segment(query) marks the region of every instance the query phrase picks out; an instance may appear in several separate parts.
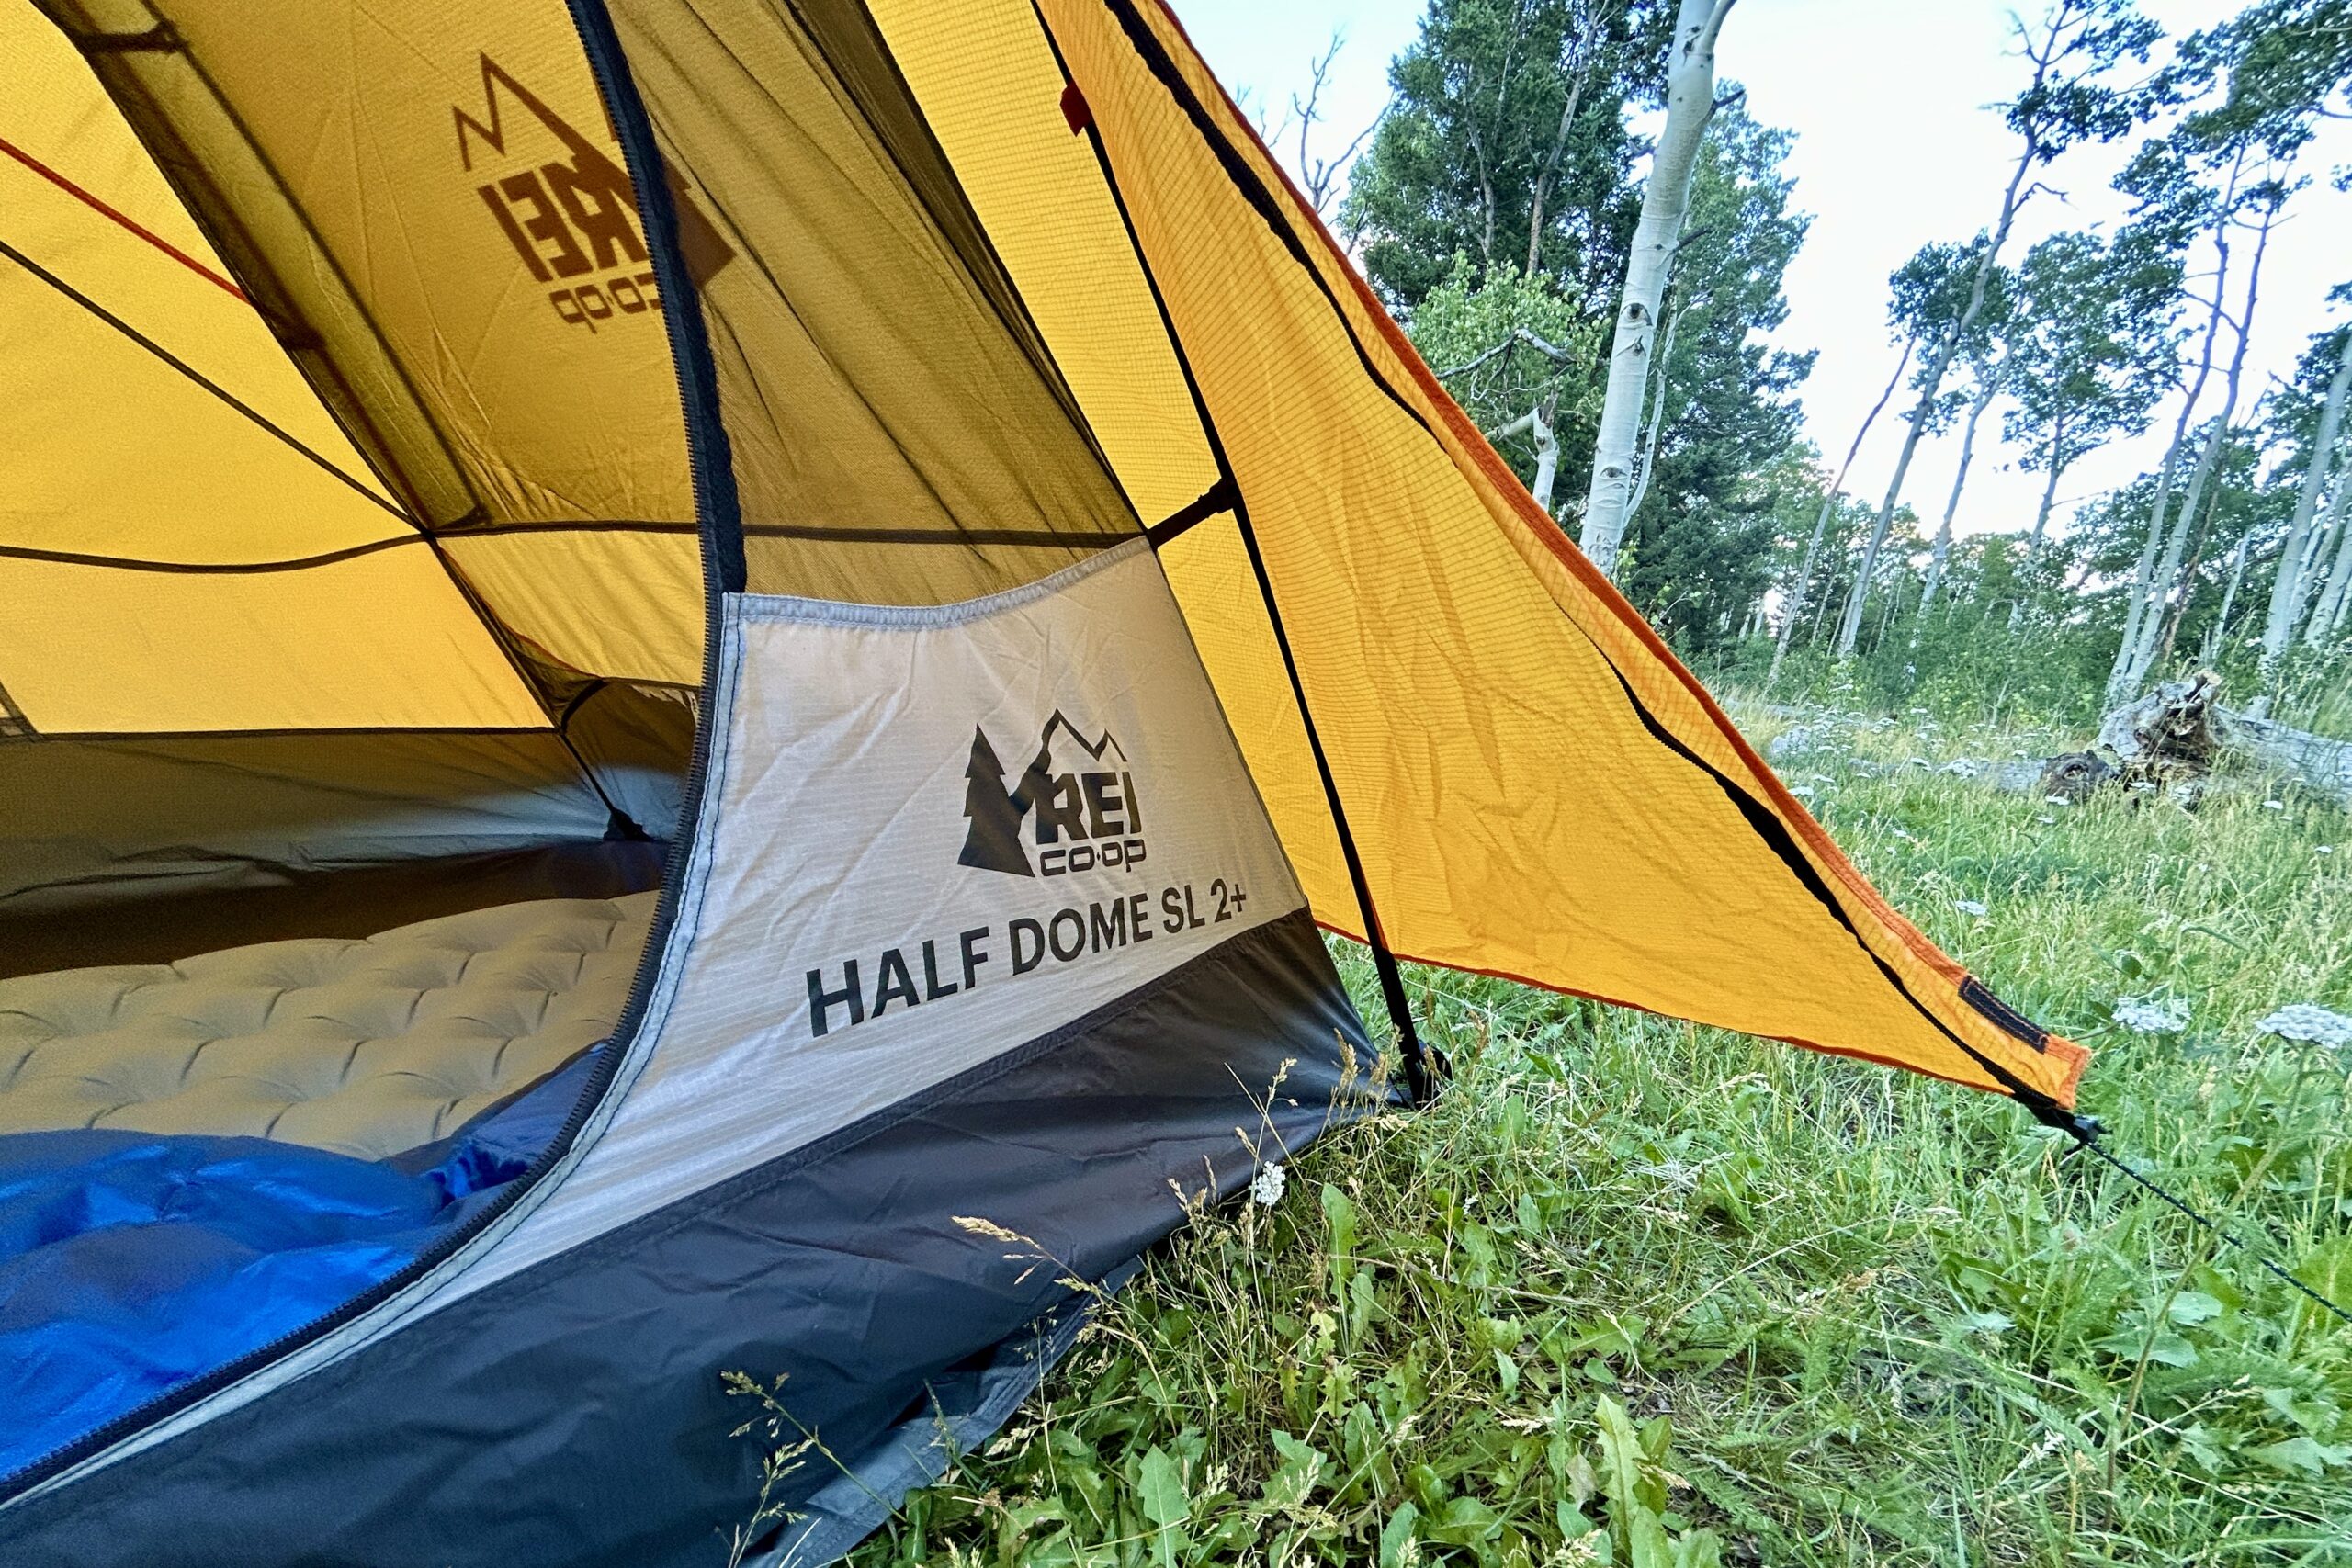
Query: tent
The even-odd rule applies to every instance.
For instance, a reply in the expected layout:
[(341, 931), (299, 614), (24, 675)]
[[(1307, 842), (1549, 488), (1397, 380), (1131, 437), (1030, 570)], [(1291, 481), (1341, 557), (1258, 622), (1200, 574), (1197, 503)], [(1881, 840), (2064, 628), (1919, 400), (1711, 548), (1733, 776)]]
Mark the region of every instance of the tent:
[[(717, 1562), (758, 1485), (718, 1375), (786, 1376), (783, 1401), (824, 1445), (757, 1552), (822, 1562), (1010, 1413), (1080, 1325), (1063, 1272), (1113, 1281), (1184, 1213), (1349, 1114), (1430, 1089), (1398, 959), (1502, 976), (1939, 1077), (2065, 1120), (2086, 1053), (2019, 1016), (1888, 908), (1447, 399), (1156, 0), (0, 0), (0, 1555), (11, 1563)], [(1323, 931), (1370, 942), (1389, 1015), (1368, 1031), (1337, 981)]]

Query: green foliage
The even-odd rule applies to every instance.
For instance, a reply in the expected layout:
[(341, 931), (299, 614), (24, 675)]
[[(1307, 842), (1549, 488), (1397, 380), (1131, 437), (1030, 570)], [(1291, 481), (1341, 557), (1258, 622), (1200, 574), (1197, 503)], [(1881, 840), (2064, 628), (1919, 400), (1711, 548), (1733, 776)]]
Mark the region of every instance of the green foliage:
[(2160, 77), (2160, 90), (2182, 97), (2219, 93), (2220, 101), (2191, 116), (2190, 131), (2208, 141), (2256, 143), (2278, 155), (2290, 154), (2307, 143), (2319, 118), (2352, 116), (2352, 0), (2256, 0), (2233, 19), (2184, 39), (2177, 61)]
[(2007, 384), (2017, 402), (2004, 425), (2008, 438), (2025, 449), (2024, 467), (2055, 477), (2073, 462), (2119, 436), (2141, 434), (2177, 359), (2178, 341), (2171, 322), (2180, 284), (2180, 256), (2141, 231), (2129, 231), (2111, 246), (2094, 234), (2072, 231), (2050, 236), (2028, 251), (2018, 278), (2018, 303), (2007, 332), (2011, 365)]
[[(1997, 1099), (1726, 1033), (1446, 972), (1408, 971), (1418, 1005), (1458, 1074), (1433, 1107), (1351, 1127), (1299, 1158), (1282, 1201), (1204, 1216), (1153, 1256), (1001, 1438), (905, 1506), (857, 1562), (1055, 1564), (2352, 1564), (2352, 1332)], [(2216, 795), (2198, 813), (2118, 801), (2069, 809), (1996, 793), (1938, 771), (1947, 758), (2055, 750), (2055, 735), (1824, 716), (1806, 721), (1816, 746), (1783, 769), (1869, 873), (1943, 945), (2030, 1013), (2095, 1047), (2086, 1105), (2113, 1127), (2113, 1144), (2323, 1289), (2352, 1289), (2352, 1165), (2345, 1061), (2252, 1030), (2271, 1007), (2300, 999), (2352, 1010), (2352, 834), (2335, 807)], [(2181, 1034), (2138, 1035), (2113, 1021), (2118, 999), (2152, 994), (2188, 1006)], [(1369, 967), (1350, 949), (1341, 964), (1369, 1017), (1379, 1016)], [(1735, 705), (1759, 740), (1781, 721)]]
[[(2346, 336), (2352, 326), (2340, 324), (2321, 329), (2310, 337), (2290, 381), (2276, 388), (2267, 403), (2267, 435), (2284, 454), (2285, 462), (2299, 473), (2310, 461), (2327, 387), (2343, 355)], [(2342, 284), (2330, 291), (2330, 298), (2338, 302), (2352, 302), (2352, 284)]]
[(1480, 274), (1517, 271), (1549, 273), (1578, 297), (1600, 299), (1604, 319), (1622, 275), (1640, 199), (1632, 171), (1639, 145), (1625, 123), (1628, 106), (1660, 92), (1666, 39), (1674, 7), (1658, 0), (1431, 0), (1419, 37), (1391, 66), (1393, 103), (1352, 176), (1340, 227), (1358, 242), (1367, 276), (1391, 302), (1408, 312), (1447, 276), (1456, 254), (1471, 256)]
[[(1840, 497), (1808, 582), (1795, 581), (1825, 491), (1794, 401), (1812, 358), (1768, 344), (1786, 313), (1781, 283), (1806, 231), (1786, 169), (1787, 134), (1754, 122), (1727, 86), (1694, 169), (1690, 213), (1663, 299), (1618, 584), (1686, 660), (1715, 676), (1760, 681), (1773, 669), (1775, 624), (1802, 597), (1778, 691), (2084, 722), (2096, 718), (2154, 498), (2151, 475), (2056, 517), (2068, 467), (2115, 440), (2146, 433), (2155, 404), (2183, 387), (2185, 276), (2237, 230), (2274, 218), (2297, 185), (2291, 162), (2320, 118), (2346, 113), (2352, 0), (2257, 0), (2235, 19), (2191, 35), (2158, 62), (2159, 30), (2127, 0), (2052, 0), (2016, 26), (2024, 85), (2000, 109), (2018, 142), (2018, 179), (2041, 183), (2069, 150), (2153, 128), (2119, 182), (2133, 218), (2111, 237), (2071, 231), (2046, 237), (2012, 265), (1984, 266), (1988, 235), (1926, 243), (1891, 279), (1890, 324), (1917, 346), (1912, 386), (1938, 392), (1909, 413), (1939, 432), (1984, 396), (2023, 467), (2045, 476), (2040, 506), (1956, 544), (1927, 615), (1928, 531), (1899, 506), (1864, 600), (1853, 656), (1832, 667), (1816, 640), (1860, 570), (1857, 507)], [(1340, 224), (1425, 356), (1524, 479), (1552, 452), (1555, 509), (1572, 528), (1601, 400), (1605, 355), (1645, 152), (1628, 115), (1657, 99), (1670, 6), (1666, 0), (1432, 0), (1418, 41), (1394, 62), (1395, 102), (1357, 173)], [(2152, 679), (2202, 662), (2221, 667), (2240, 701), (2267, 682), (2294, 714), (2333, 713), (2351, 700), (2312, 672), (2342, 671), (2339, 650), (2296, 651), (2290, 674), (2256, 671), (2249, 642), (2267, 604), (2336, 338), (2324, 333), (2290, 387), (2240, 414), (2195, 519)], [(1953, 333), (1981, 280), (1984, 297), (1964, 334)]]
[[(1733, 637), (1769, 585), (1776, 514), (1792, 489), (1804, 485), (1793, 392), (1813, 357), (1768, 347), (1762, 337), (1785, 318), (1782, 277), (1802, 242), (1806, 220), (1790, 210), (1792, 183), (1781, 169), (1791, 139), (1727, 105), (1715, 115), (1693, 175), (1691, 223), (1664, 306), (1666, 321), (1650, 395), (1635, 507), (1618, 575), (1628, 594), (1680, 646), (1701, 656)], [(1589, 464), (1605, 383), (1604, 355), (1612, 299), (1588, 297), (1574, 277), (1488, 265), (1464, 250), (1411, 311), (1408, 326), (1420, 354), (1524, 479), (1536, 471), (1536, 439), (1521, 423), (1531, 410), (1543, 411), (1560, 445), (1560, 471), (1574, 475)]]
[(2115, 140), (2130, 131), (2149, 111), (2148, 96), (2130, 80), (2131, 66), (2146, 64), (2163, 34), (2157, 24), (2139, 13), (2135, 0), (2049, 0), (2030, 30), (2021, 23), (2018, 29), (2036, 69), (2030, 85), (2003, 107), (2004, 118), (2035, 164), (2047, 165), (2078, 144)]
[[(1889, 276), (1888, 321), (1894, 337), (1933, 344), (1965, 318), (1988, 240), (1981, 233), (1965, 245), (1933, 241), (1924, 244)], [(1956, 340), (1956, 354), (1962, 359), (1982, 361), (1992, 355), (2013, 310), (2008, 270), (1997, 265), (1987, 274), (1985, 298), (1967, 333)], [(1955, 395), (1944, 398), (1927, 411), (1929, 430), (1940, 429), (1961, 400)], [(1924, 391), (1934, 356), (1930, 354), (1915, 368), (1910, 383), (1915, 390)]]
[(1782, 280), (1803, 241), (1808, 220), (1791, 210), (1793, 184), (1782, 167), (1792, 139), (1728, 105), (1712, 121), (1693, 175), (1690, 217), (1661, 311), (1667, 325), (1656, 367), (1639, 493), (1615, 577), (1628, 595), (1686, 655), (1703, 659), (1732, 637), (1768, 585), (1775, 523), (1785, 497), (1805, 486), (1795, 389), (1810, 371), (1815, 355), (1769, 348), (1763, 337), (1785, 320)]
[[(1458, 255), (1444, 280), (1430, 292), (1411, 319), (1410, 333), (1419, 354), (1444, 379), (1452, 395), (1484, 430), (1498, 431), (1538, 405), (1551, 409), (1550, 419), (1566, 436), (1583, 435), (1578, 449), (1589, 451), (1591, 430), (1598, 419), (1602, 382), (1596, 370), (1603, 354), (1602, 326), (1589, 309), (1548, 275), (1506, 272), (1485, 279), (1466, 255)], [(1532, 437), (1523, 434), (1498, 440), (1498, 449), (1526, 476), (1534, 468)]]
[(1924, 617), (1906, 613), (1914, 599), (1889, 599), (1888, 635), (1866, 644), (1857, 657), (1839, 664), (1816, 647), (1793, 651), (1775, 692), (1781, 698), (1883, 711), (1918, 709), (1949, 721), (2025, 723), (2046, 727), (2067, 737), (2057, 750), (2083, 745), (2101, 714), (2101, 685), (2115, 647), (2112, 629), (2078, 619), (2053, 624), (2030, 612), (2015, 630), (2008, 624), (2008, 605), (2019, 592), (2046, 601), (2062, 597), (2045, 586), (2070, 560), (2064, 546), (2044, 551), (2031, 573), (2045, 587), (2038, 595), (2023, 586), (2023, 549), (2014, 537), (1990, 536), (1959, 541), (1953, 551), (1953, 574), (1960, 585)]
[[(1419, 349), (1525, 479), (1538, 471), (1532, 411), (1556, 438), (1561, 500), (1582, 494), (1605, 384), (1604, 355), (1640, 198), (1629, 113), (1660, 94), (1671, 0), (1433, 0), (1418, 40), (1393, 65), (1394, 103), (1355, 175), (1341, 218), (1371, 279), (1405, 320)], [(1806, 230), (1783, 166), (1791, 139), (1745, 115), (1733, 90), (1715, 112), (1693, 175), (1690, 215), (1662, 308), (1666, 323), (1646, 409), (1635, 507), (1617, 576), (1631, 596), (1685, 648), (1702, 652), (1732, 638), (1768, 587), (1773, 533), (1799, 421), (1792, 395), (1813, 359), (1764, 343), (1786, 315), (1781, 281)]]

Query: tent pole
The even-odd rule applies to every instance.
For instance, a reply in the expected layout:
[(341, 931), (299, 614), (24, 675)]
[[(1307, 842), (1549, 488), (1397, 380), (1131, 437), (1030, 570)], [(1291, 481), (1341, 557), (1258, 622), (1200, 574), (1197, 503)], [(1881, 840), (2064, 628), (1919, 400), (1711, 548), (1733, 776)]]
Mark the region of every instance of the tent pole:
[[(1388, 945), (1336, 782), (1303, 688), (1301, 679), (1249, 513), (1236, 485), (1232, 510), (1279, 649), (1326, 798), (1364, 926), (1385, 1003), (1396, 1034), (1408, 1090), (1416, 1105), (1428, 1102), (1434, 1087), (1427, 1052), (1418, 1034), (1396, 958)], [(1209, 440), (1222, 468), (1225, 461), (1221, 445), (1212, 433)]]
[(1396, 1037), (1408, 1089), (1415, 1104), (1426, 1104), (1436, 1088), (1430, 1055), (1418, 1033), (1396, 957), (1387, 942), (1344, 805), (1306, 693), (1246, 502), (1158, 281), (1145, 254), (1102, 139), (1042, 13), (1037, 19), (1066, 80), (1063, 108), (1073, 128), (1086, 136), (1119, 216), (1184, 381), (1252, 569), (1325, 795), (1374, 962), (1385, 1005)]

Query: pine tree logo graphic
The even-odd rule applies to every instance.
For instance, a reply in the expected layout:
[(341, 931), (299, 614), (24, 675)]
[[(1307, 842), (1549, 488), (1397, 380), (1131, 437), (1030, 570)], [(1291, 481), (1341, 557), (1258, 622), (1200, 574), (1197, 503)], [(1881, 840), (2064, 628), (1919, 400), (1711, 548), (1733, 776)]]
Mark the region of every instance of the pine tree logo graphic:
[(958, 858), (958, 864), (1024, 876), (1035, 875), (1021, 840), (1021, 826), (1030, 803), (1005, 790), (1003, 767), (982, 729), (976, 725), (966, 775), (967, 783), (964, 813), (969, 823), (966, 842)]
[[(1005, 767), (983, 729), (976, 724), (965, 773), (967, 837), (956, 861), (962, 865), (1023, 876), (1038, 875), (1023, 834), (1024, 822), (1032, 826), (1048, 876), (1142, 858), (1141, 812), (1125, 750), (1108, 731), (1090, 739), (1057, 709), (1043, 727), (1037, 750), (1014, 786), (1007, 789)], [(1068, 741), (1070, 767), (1056, 770), (1057, 732)]]

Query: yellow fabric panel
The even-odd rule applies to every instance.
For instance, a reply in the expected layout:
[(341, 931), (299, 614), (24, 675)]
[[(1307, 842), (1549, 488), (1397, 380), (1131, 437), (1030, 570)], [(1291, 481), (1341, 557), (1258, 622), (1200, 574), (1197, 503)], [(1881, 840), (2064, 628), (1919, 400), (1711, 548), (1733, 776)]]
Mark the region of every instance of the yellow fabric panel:
[[(25, 0), (0, 0), (0, 240), (57, 281), (0, 254), (0, 376), (9, 389), (0, 412), (9, 477), (0, 499), (0, 546), (187, 563), (259, 562), (307, 557), (413, 532), (254, 310), (226, 282), (221, 264), (69, 41)], [(64, 293), (69, 287), (206, 378), (284, 434), (277, 436)]]
[(251, 563), (308, 558), (385, 539), (416, 536), (412, 526), (44, 282), (0, 255), (0, 361), (8, 383), (0, 403), (0, 457), (7, 474), (0, 491), (0, 546), (164, 563)]
[(693, 532), (588, 531), (552, 527), (480, 536), (444, 535), (440, 546), (475, 590), (497, 607), (501, 624), (548, 659), (609, 678), (697, 686), (701, 681), (704, 593), (699, 537)]
[[(952, 531), (901, 536), (886, 542), (838, 537), (813, 537), (752, 525), (744, 540), (749, 580), (756, 592), (768, 583), (793, 583), (797, 596), (851, 602), (939, 604), (971, 597), (976, 568), (973, 549)], [(988, 578), (1013, 584), (1037, 580), (1070, 564), (1074, 547), (1066, 543), (1021, 543), (1000, 535), (984, 547)], [(1129, 535), (1104, 533), (1082, 548), (1095, 549), (1124, 541)]]
[[(448, 519), (468, 513), (474, 503), (445, 446), (342, 276), (266, 157), (185, 50), (91, 48), (85, 61), (235, 278), (353, 442), (368, 452), (372, 466), (418, 519)], [(32, 0), (74, 35), (97, 39), (141, 36), (159, 23), (142, 0)]]
[[(808, 0), (787, 10), (754, 0), (625, 0), (610, 7), (635, 77), (684, 191), (736, 259), (711, 274), (702, 290), (745, 525), (860, 530), (861, 575), (812, 561), (823, 541), (749, 555), (753, 590), (922, 605), (982, 595), (1052, 571), (1136, 531), (1136, 523), (1053, 375), (860, 6), (839, 0)], [(967, 535), (962, 547), (922, 544), (885, 556), (865, 547), (893, 530)], [(1069, 536), (1059, 547), (1002, 546), (988, 536), (1000, 532)]]
[[(695, 514), (675, 376), (630, 185), (577, 33), (562, 0), (450, 9), (283, 0), (36, 0), (63, 25), (96, 38), (173, 32), (181, 48), (92, 51), (91, 69), (220, 246), (223, 261), (284, 343), (272, 366), (281, 383), (312, 388), (309, 419), (337, 421), (413, 511), (432, 525), (584, 521), (689, 523)], [(608, 626), (570, 646), (660, 647), (667, 669), (681, 640), (698, 650), (703, 621), (699, 592), (682, 604), (666, 562), (645, 597), (602, 573), (610, 551), (567, 552), (568, 531), (536, 554), (532, 576), (471, 586), (489, 613), (547, 627), (569, 593), (597, 605)], [(242, 371), (221, 382), (240, 398), (263, 382)]]
[(478, 619), (421, 539), (317, 568), (256, 572), (151, 571), (0, 558), (0, 673), (13, 700), (37, 729), (51, 734), (340, 728), (544, 728), (546, 720)]
[(1196, 525), (1170, 540), (1159, 556), (1258, 789), (1317, 920), (1361, 940), (1364, 925), (1302, 721), (1241, 536), (1231, 516), (1219, 516)]
[[(309, 275), (292, 281), (339, 366), (366, 364), (371, 326), (397, 363), (401, 382), (369, 381), (362, 398), (396, 423), (402, 392), (417, 400), (482, 514), (492, 520), (690, 520), (694, 515), (674, 374), (628, 182), (574, 27), (561, 0), (516, 0), (496, 5), (384, 7), (335, 0), (157, 0), (151, 9), (179, 32), (191, 61), (252, 140), (242, 159), (187, 98), (188, 66), (168, 54), (140, 69), (185, 135), (206, 139), (198, 150), (231, 209), (265, 224), (274, 269)], [(323, 251), (300, 254), (268, 210), (289, 197)]]
[[(6, 72), (6, 93), (0, 96), (0, 135), (70, 179), (159, 239), (220, 272), (219, 258), (129, 129), (70, 40), (28, 0), (0, 0), (0, 71)], [(12, 207), (8, 237), (21, 241), (28, 217)], [(94, 224), (107, 221), (94, 211), (87, 216)]]
[[(1886, 908), (1658, 644), (1526, 499), (1371, 302), (1166, 15), (1144, 0), (1044, 0), (1044, 11), (1093, 111), (1151, 264), (1237, 472), (1389, 940), (1398, 952), (1893, 1064), (1984, 1088), (2001, 1087), (1971, 1050), (2033, 1089), (2069, 1103), (2085, 1054), (2062, 1040), (2033, 1050), (1960, 999), (1962, 972)], [(1122, 11), (1277, 207), (1279, 230), (1246, 200), (1177, 94), (1154, 76), (1118, 16)], [(1229, 663), (1211, 665), (1223, 691), (1236, 682)]]
[(968, 196), (1134, 505), (1148, 523), (1165, 518), (1191, 502), (1215, 483), (1216, 469), (1126, 235), (1087, 139), (1071, 132), (1058, 105), (1064, 80), (1027, 0), (944, 6), (928, 0), (870, 0), (870, 8)]

